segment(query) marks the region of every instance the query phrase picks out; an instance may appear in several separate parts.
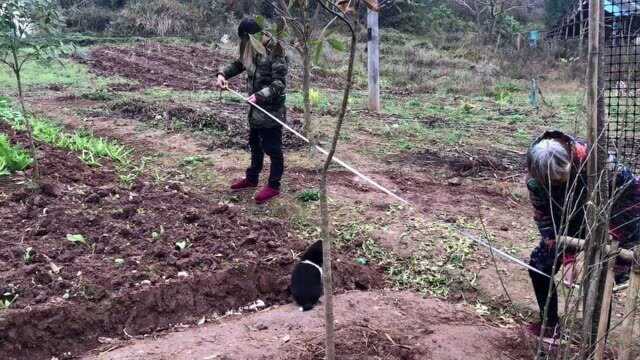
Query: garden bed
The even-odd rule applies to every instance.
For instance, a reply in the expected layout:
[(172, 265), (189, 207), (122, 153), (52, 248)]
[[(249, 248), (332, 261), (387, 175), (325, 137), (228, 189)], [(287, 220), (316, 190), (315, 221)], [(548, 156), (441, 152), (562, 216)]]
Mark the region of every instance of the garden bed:
[[(3, 223), (0, 233), (0, 289), (12, 302), (8, 309), (0, 310), (0, 352), (11, 359), (40, 359), (77, 354), (98, 344), (98, 337), (121, 337), (166, 329), (178, 323), (241, 307), (260, 299), (268, 305), (289, 302), (289, 275), (297, 254), (307, 245), (290, 234), (284, 221), (248, 218), (236, 207), (198, 193), (178, 182), (156, 183), (142, 174), (127, 187), (121, 183), (117, 169), (106, 160), (101, 167), (88, 167), (73, 153), (38, 143), (41, 174), (40, 187), (35, 191), (28, 186), (31, 170), (0, 179), (0, 217)], [(381, 273), (376, 269), (358, 265), (345, 255), (338, 255), (336, 285), (340, 289), (364, 289), (382, 286)], [(26, 145), (26, 137), (0, 122), (0, 131), (7, 133), (14, 144)]]

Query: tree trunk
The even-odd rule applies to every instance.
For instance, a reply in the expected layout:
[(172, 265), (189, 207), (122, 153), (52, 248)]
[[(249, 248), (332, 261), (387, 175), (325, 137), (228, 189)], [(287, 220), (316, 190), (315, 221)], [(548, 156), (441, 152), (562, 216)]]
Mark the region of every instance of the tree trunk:
[(321, 234), (323, 245), (323, 270), (324, 276), (323, 281), (325, 309), (325, 317), (326, 337), (325, 341), (326, 351), (326, 359), (331, 360), (335, 360), (335, 337), (333, 303), (333, 293), (331, 263), (331, 242), (329, 230), (329, 220), (327, 190), (327, 176), (329, 167), (335, 153), (341, 130), (348, 106), (348, 102), (352, 85), (353, 71), (357, 41), (355, 32), (353, 26), (349, 20), (335, 10), (328, 8), (324, 1), (318, 1), (325, 9), (341, 19), (348, 27), (351, 33), (351, 42), (347, 78), (341, 107), (332, 140), (331, 146), (323, 167), (320, 185)]
[(35, 142), (33, 138), (33, 130), (32, 126), (31, 121), (27, 115), (25, 106), (24, 101), (23, 91), (21, 79), (21, 71), (18, 60), (17, 53), (17, 49), (12, 49), (12, 53), (13, 57), (14, 65), (13, 71), (16, 78), (18, 93), (19, 103), (20, 101), (21, 112), (27, 131), (30, 149), (33, 160), (33, 174), (32, 179), (37, 185), (40, 180), (40, 176), (39, 167)]
[(309, 46), (305, 43), (303, 46), (303, 91), (304, 113), (304, 117), (303, 134), (308, 138), (311, 131), (311, 118), (310, 89), (310, 82), (311, 60), (311, 56)]

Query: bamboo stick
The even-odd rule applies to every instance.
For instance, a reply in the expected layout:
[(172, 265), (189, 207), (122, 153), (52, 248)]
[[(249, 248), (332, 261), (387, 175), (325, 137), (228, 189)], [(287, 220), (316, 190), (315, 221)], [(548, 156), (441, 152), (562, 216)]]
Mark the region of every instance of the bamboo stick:
[(603, 91), (603, 76), (601, 64), (602, 56), (601, 50), (604, 46), (604, 28), (602, 0), (589, 0), (589, 41), (587, 81), (589, 115), (587, 119), (587, 131), (589, 143), (593, 150), (587, 161), (588, 193), (589, 205), (586, 210), (589, 232), (584, 251), (583, 288), (583, 341), (580, 357), (585, 360), (592, 359), (591, 355), (598, 341), (597, 336), (600, 310), (602, 309), (604, 287), (605, 283), (603, 278), (605, 269), (602, 263), (604, 256), (603, 252), (608, 240), (608, 220), (599, 215), (608, 196), (608, 179), (605, 162), (607, 158), (606, 145), (606, 136), (602, 137), (606, 130)]
[[(568, 248), (579, 250), (583, 250), (585, 241), (581, 239), (574, 238), (566, 236), (561, 236), (558, 241), (559, 245), (564, 246)], [(620, 258), (627, 262), (634, 262), (634, 253), (630, 250), (624, 249), (620, 249), (614, 250), (611, 246), (607, 246), (606, 250), (607, 254), (613, 255), (616, 251)]]
[(610, 245), (611, 251), (610, 256), (607, 262), (607, 274), (605, 282), (605, 286), (600, 314), (600, 318), (598, 326), (597, 340), (595, 350), (595, 360), (603, 360), (606, 347), (607, 332), (609, 328), (611, 307), (612, 298), (614, 283), (614, 267), (617, 257), (615, 255), (619, 246), (619, 241), (613, 241), (611, 247)]
[(636, 306), (640, 289), (640, 247), (638, 247), (635, 252), (636, 260), (633, 265), (631, 276), (631, 282), (626, 301), (624, 315), (622, 325), (622, 336), (619, 360), (632, 360), (632, 350), (634, 331)]

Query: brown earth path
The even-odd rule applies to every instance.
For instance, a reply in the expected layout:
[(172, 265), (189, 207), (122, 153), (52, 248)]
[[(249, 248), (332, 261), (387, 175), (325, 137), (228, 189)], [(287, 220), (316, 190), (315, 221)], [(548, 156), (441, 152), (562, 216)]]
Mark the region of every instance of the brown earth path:
[[(336, 297), (335, 302), (337, 349), (340, 359), (429, 359), (440, 360), (485, 359), (528, 359), (532, 356), (527, 351), (528, 346), (518, 330), (499, 328), (489, 325), (467, 307), (432, 299), (424, 299), (414, 293), (383, 291), (349, 292)], [(285, 305), (242, 316), (231, 316), (214, 324), (190, 328), (155, 338), (149, 338), (108, 345), (104, 348), (86, 356), (84, 360), (126, 360), (143, 359), (147, 360), (280, 359), (323, 359), (323, 307), (317, 307), (308, 312), (300, 312), (294, 305)]]

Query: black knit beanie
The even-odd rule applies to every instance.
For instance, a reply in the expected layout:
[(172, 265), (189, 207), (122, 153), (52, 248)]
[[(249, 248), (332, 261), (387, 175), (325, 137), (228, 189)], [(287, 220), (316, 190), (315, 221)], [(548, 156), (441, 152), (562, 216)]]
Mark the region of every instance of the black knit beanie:
[(247, 38), (249, 33), (250, 34), (254, 34), (258, 33), (262, 31), (262, 29), (255, 19), (251, 18), (246, 18), (241, 21), (241, 22), (238, 27), (238, 36), (241, 38)]

